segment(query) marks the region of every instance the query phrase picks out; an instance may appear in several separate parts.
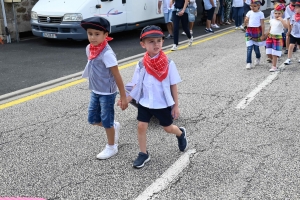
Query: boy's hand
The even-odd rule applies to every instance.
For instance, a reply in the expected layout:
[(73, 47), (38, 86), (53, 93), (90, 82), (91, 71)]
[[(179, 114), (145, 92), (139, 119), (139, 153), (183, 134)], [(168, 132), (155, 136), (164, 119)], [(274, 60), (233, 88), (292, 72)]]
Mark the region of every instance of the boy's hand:
[(179, 109), (177, 105), (174, 105), (172, 109), (172, 113), (171, 111), (172, 116), (174, 119), (178, 119), (179, 115)]
[(126, 97), (125, 95), (125, 97), (121, 97), (120, 101), (119, 99), (117, 105), (120, 106), (121, 109), (124, 110), (128, 107), (128, 101)]
[(283, 18), (279, 16), (275, 19), (282, 21), (283, 19)]

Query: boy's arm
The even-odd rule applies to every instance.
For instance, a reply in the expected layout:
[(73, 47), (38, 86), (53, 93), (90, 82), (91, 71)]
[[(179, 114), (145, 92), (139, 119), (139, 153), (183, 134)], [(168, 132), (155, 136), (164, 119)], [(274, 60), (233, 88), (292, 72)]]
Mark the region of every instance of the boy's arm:
[(279, 19), (284, 27), (284, 28), (288, 29), (288, 25), (286, 21), (285, 19), (284, 21), (284, 19), (280, 17)]
[(247, 17), (246, 16), (244, 22), (245, 26), (248, 26), (249, 18)]
[(171, 87), (171, 91), (173, 99), (175, 103), (172, 109), (172, 115), (174, 119), (177, 119), (179, 116), (179, 108), (178, 95), (178, 91), (177, 84), (172, 85), (169, 87)]
[(110, 69), (114, 77), (119, 90), (120, 94), (121, 105), (120, 106), (122, 110), (125, 110), (128, 106), (128, 102), (127, 102), (125, 89), (122, 78), (121, 77), (118, 67), (119, 66), (112, 66), (114, 67), (110, 67)]
[(161, 9), (162, 1), (158, 1), (158, 13), (161, 14)]

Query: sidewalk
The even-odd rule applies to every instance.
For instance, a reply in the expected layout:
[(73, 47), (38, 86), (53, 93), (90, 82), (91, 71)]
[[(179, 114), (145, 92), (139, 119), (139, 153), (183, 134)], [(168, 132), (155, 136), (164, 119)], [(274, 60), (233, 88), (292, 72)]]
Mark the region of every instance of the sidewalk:
[[(246, 109), (240, 110), (234, 108), (242, 99), (271, 74), (267, 70), (271, 67), (266, 62), (264, 48), (260, 48), (262, 54), (261, 65), (251, 70), (245, 70), (246, 49), (243, 32), (231, 30), (195, 41), (192, 47), (172, 52), (167, 51), (169, 57), (175, 61), (183, 82), (178, 85), (181, 115), (175, 124), (186, 127), (189, 141), (189, 148), (196, 151), (190, 158), (190, 163), (166, 189), (155, 193), (156, 199), (281, 199), (297, 199), (300, 195), (299, 167), (300, 137), (298, 125), (299, 106), (299, 68), (298, 64), (289, 66), (279, 74), (279, 78), (260, 92)], [(116, 108), (116, 119), (122, 124), (118, 155), (108, 160), (100, 161), (95, 157), (106, 144), (104, 131), (87, 123), (87, 109), (89, 98), (88, 82), (84, 82), (11, 107), (0, 110), (0, 145), (1, 157), (0, 196), (28, 196), (62, 200), (93, 199), (134, 199), (165, 172), (183, 154), (178, 151), (175, 137), (167, 134), (153, 121), (149, 124), (148, 139), (148, 148), (152, 160), (141, 170), (132, 169), (131, 165), (138, 152), (136, 133), (136, 109), (132, 106), (123, 112)], [(124, 82), (130, 81), (134, 70), (134, 64), (120, 66)], [(297, 58), (299, 52), (292, 57)]]

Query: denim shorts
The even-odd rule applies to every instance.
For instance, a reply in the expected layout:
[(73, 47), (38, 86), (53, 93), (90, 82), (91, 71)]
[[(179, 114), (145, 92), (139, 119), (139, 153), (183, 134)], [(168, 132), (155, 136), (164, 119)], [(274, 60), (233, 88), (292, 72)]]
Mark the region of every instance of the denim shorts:
[(173, 21), (171, 20), (172, 18), (172, 10), (168, 10), (168, 13), (164, 13), (164, 17), (165, 21), (166, 24)]
[(90, 99), (90, 101), (88, 109), (88, 122), (91, 124), (97, 124), (101, 122), (102, 122), (102, 126), (105, 128), (109, 128), (113, 127), (114, 123), (114, 108), (115, 100), (117, 93), (117, 92), (113, 94), (107, 95), (102, 95), (91, 92)]

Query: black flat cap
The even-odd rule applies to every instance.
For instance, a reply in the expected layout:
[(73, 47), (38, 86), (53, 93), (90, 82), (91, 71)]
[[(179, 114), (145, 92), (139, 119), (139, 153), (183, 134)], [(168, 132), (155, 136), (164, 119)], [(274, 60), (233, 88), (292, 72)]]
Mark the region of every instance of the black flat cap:
[(85, 30), (89, 29), (89, 28), (106, 32), (110, 33), (110, 22), (106, 19), (102, 17), (90, 17), (92, 18), (88, 18), (81, 21), (81, 25)]

